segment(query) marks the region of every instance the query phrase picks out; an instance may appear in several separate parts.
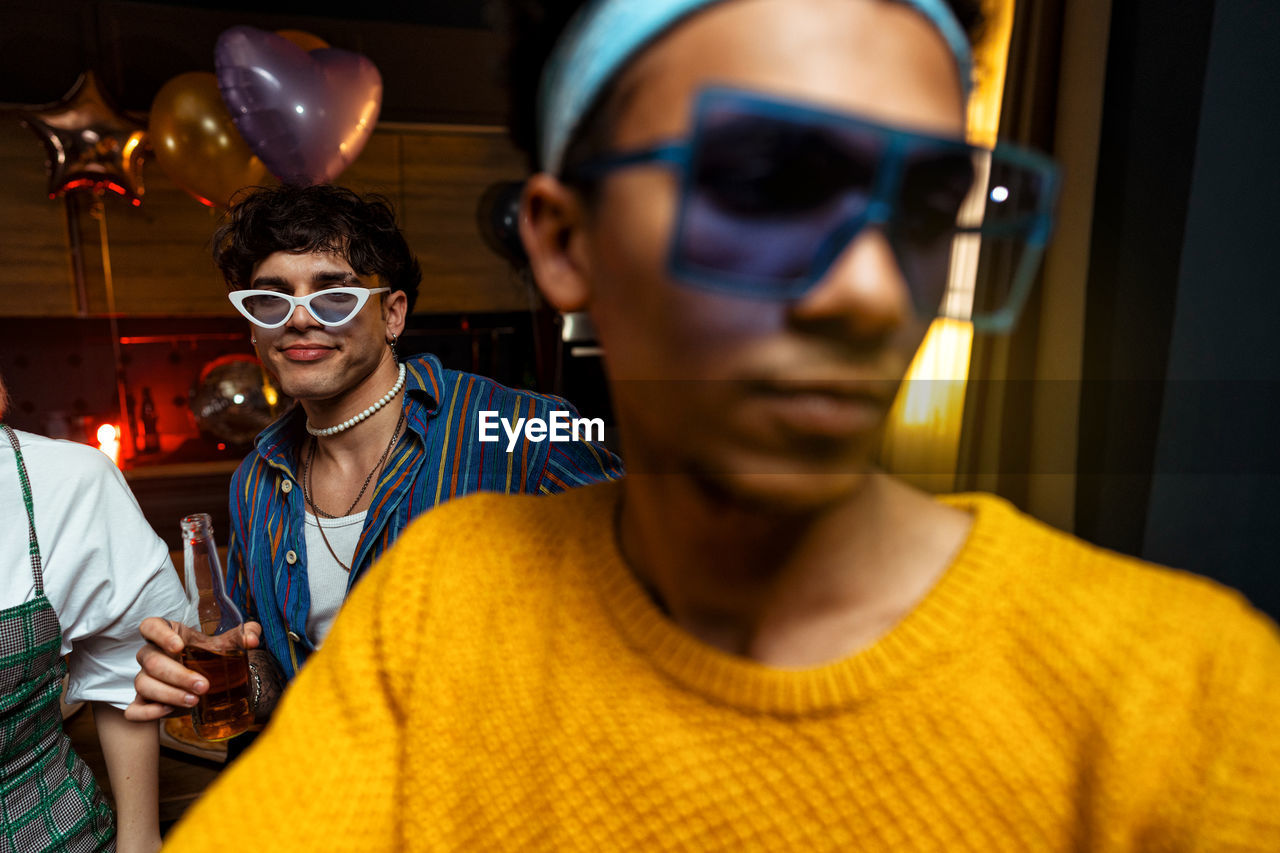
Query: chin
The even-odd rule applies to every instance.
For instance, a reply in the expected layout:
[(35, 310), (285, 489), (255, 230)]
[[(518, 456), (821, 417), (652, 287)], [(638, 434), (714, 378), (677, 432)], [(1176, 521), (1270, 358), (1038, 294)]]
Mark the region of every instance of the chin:
[(724, 460), (725, 464), (718, 466), (699, 466), (694, 475), (704, 487), (726, 502), (743, 508), (783, 515), (807, 515), (821, 512), (854, 498), (868, 482), (874, 472), (870, 465), (842, 465), (824, 466), (792, 460)]
[(268, 370), (283, 393), (294, 399), (324, 399), (334, 395), (333, 380), (330, 370), (318, 370), (311, 366), (301, 366), (286, 362), (280, 362), (271, 366)]
[(336, 395), (329, 382), (319, 381), (308, 381), (285, 375), (278, 377), (278, 385), (281, 391), (290, 398), (297, 400), (326, 400)]

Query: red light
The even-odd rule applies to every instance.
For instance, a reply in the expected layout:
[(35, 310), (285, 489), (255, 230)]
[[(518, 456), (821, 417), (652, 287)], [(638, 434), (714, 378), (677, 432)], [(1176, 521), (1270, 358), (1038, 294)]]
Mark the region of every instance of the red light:
[(226, 449), (226, 444), (220, 441), (217, 445), (217, 449), (221, 451)]
[[(136, 207), (141, 205), (141, 200), (135, 197), (130, 197), (129, 191), (119, 183), (108, 180), (101, 180), (89, 177), (83, 177), (68, 182), (62, 186), (61, 191), (65, 193), (84, 188), (97, 189), (105, 189), (129, 199), (132, 205)], [(56, 194), (50, 194), (50, 199), (57, 198)]]
[(119, 467), (121, 455), (121, 449), (120, 440), (121, 430), (119, 426), (109, 423), (103, 423), (96, 429), (96, 436), (100, 450), (111, 458), (114, 463)]

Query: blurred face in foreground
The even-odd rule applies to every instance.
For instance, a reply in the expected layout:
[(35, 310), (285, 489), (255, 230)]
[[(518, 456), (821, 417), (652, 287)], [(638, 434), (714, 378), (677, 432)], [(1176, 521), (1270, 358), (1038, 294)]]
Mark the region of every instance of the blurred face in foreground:
[[(675, 280), (666, 263), (680, 200), (680, 178), (662, 164), (643, 164), (612, 172), (603, 178), (597, 203), (588, 209), (577, 194), (543, 175), (531, 184), (526, 240), (562, 225), (559, 258), (533, 248), (534, 267), (545, 295), (562, 310), (589, 309), (602, 342), (629, 473), (681, 473), (732, 499), (783, 510), (813, 511), (854, 494), (870, 469), (887, 411), (930, 318), (917, 316), (903, 273), (881, 227), (867, 227), (848, 244), (815, 287), (790, 302), (708, 291)], [(928, 20), (909, 8), (881, 0), (734, 0), (702, 11), (644, 50), (615, 83), (611, 151), (625, 152), (688, 135), (694, 100), (708, 86), (728, 87), (928, 134), (963, 137), (963, 99), (954, 58)], [(560, 199), (563, 216), (549, 214), (546, 199)]]

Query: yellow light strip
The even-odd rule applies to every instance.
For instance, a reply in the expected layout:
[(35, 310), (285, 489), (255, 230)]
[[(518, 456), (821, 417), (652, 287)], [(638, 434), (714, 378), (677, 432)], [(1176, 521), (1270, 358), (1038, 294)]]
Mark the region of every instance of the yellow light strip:
[[(907, 372), (904, 383), (889, 414), (880, 460), (885, 469), (929, 491), (948, 491), (955, 487), (964, 399), (973, 339), (973, 325), (965, 321), (939, 318), (932, 323)], [(992, 0), (984, 5), (987, 18), (986, 36), (975, 52), (977, 83), (968, 108), (968, 139), (974, 144), (992, 148), (996, 143), (1015, 0)], [(972, 313), (978, 261), (978, 237), (961, 237), (953, 245), (952, 271), (945, 300), (948, 315), (968, 316)], [(975, 193), (967, 204), (985, 205), (985, 193)], [(978, 166), (989, 168), (989, 158)]]

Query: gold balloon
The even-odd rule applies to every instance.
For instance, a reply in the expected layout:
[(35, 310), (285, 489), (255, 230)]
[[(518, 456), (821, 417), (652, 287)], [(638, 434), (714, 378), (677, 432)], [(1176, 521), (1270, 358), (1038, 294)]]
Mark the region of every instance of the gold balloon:
[(46, 148), (49, 177), (48, 192), (51, 199), (73, 191), (90, 190), (98, 194), (109, 192), (122, 196), (135, 206), (140, 205), (143, 193), (142, 166), (147, 150), (147, 133), (140, 124), (120, 114), (105, 97), (93, 72), (85, 71), (62, 100), (46, 106), (21, 108), (15, 111), (21, 122), (39, 136)]
[(331, 46), (322, 39), (312, 34), (298, 30), (285, 29), (276, 31), (276, 35), (283, 37), (305, 51), (328, 48)]
[(215, 75), (207, 72), (187, 72), (174, 77), (161, 88), (152, 104), (149, 129), (152, 149), (161, 168), (180, 187), (206, 205), (226, 207), (235, 193), (242, 188), (272, 181), (264, 164), (249, 148), (239, 133), (221, 98)]

